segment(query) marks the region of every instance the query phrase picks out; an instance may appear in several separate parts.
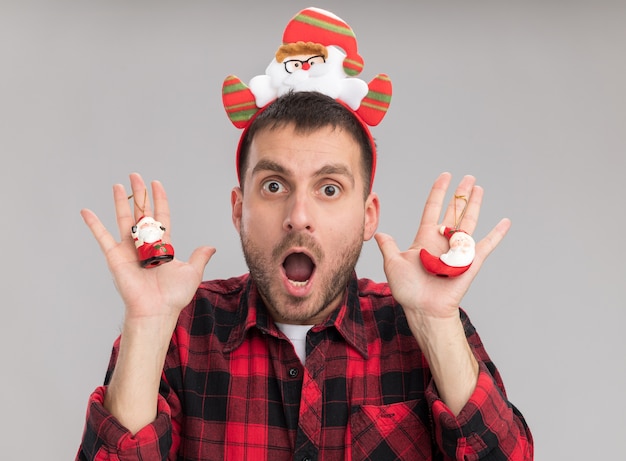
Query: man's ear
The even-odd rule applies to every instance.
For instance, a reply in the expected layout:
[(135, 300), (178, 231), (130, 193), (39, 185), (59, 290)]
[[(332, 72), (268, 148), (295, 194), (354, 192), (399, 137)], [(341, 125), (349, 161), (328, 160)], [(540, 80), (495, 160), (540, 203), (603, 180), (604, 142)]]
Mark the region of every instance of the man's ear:
[(232, 220), (234, 225), (238, 232), (240, 232), (242, 215), (242, 210), (243, 192), (239, 186), (233, 188), (231, 192), (231, 198)]
[(378, 225), (379, 221), (380, 209), (380, 204), (379, 199), (376, 193), (371, 192), (366, 200), (365, 204), (364, 225), (364, 230), (363, 237), (364, 241), (370, 240), (376, 232)]

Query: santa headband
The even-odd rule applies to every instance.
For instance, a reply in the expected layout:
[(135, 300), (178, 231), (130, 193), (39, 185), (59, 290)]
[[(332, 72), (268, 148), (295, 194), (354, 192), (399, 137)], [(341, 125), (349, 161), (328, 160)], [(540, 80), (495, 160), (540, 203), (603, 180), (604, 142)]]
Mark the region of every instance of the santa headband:
[(311, 7), (301, 11), (292, 18), (283, 32), (283, 43), (266, 69), (265, 74), (253, 77), (247, 85), (234, 75), (228, 76), (224, 81), (222, 89), (222, 99), (228, 117), (236, 127), (244, 130), (237, 149), (236, 165), (238, 170), (240, 150), (248, 128), (256, 116), (277, 98), (290, 92), (315, 91), (330, 96), (352, 112), (369, 138), (372, 149), (372, 174), (370, 184), (373, 183), (376, 165), (376, 146), (369, 128), (378, 124), (384, 118), (389, 106), (392, 90), (391, 82), (386, 74), (378, 74), (368, 83), (356, 77), (364, 68), (364, 61), (358, 52), (355, 34), (348, 24), (329, 11)]

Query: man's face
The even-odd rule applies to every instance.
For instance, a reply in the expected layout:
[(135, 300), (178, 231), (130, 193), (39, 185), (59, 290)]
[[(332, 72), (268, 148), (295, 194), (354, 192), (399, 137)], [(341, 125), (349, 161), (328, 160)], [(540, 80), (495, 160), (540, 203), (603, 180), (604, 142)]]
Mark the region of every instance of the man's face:
[(250, 146), (245, 177), (245, 193), (239, 188), (234, 189), (232, 195), (233, 221), (240, 234), (245, 257), (251, 273), (274, 319), (283, 323), (314, 324), (323, 321), (340, 302), (361, 250), (363, 242), (373, 236), (378, 223), (379, 205), (377, 196), (372, 193), (364, 200), (363, 191), (365, 186), (362, 173), (360, 147), (349, 134), (329, 127), (307, 134), (296, 134), (291, 126), (258, 132)]

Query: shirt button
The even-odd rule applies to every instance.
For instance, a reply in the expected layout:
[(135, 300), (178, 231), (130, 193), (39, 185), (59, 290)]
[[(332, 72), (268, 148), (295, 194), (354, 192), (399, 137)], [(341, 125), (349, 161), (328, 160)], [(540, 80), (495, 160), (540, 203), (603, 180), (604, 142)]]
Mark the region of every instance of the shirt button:
[[(288, 372), (290, 377), (294, 378), (298, 376), (299, 372), (297, 368), (290, 368)], [(309, 461), (311, 460), (307, 458), (303, 458), (303, 461)]]
[(311, 461), (311, 458), (307, 457), (303, 457), (301, 461)]

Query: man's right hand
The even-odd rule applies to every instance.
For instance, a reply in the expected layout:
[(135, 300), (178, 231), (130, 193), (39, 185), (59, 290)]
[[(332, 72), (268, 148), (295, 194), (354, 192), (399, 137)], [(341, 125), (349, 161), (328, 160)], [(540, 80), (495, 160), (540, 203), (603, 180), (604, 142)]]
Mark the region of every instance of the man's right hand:
[[(132, 226), (143, 216), (151, 216), (152, 208), (149, 200), (144, 200), (147, 190), (143, 180), (139, 174), (130, 174), (131, 189), (134, 199), (132, 204), (123, 185), (118, 184), (113, 187), (116, 217), (121, 240), (117, 241), (92, 211), (87, 209), (81, 210), (81, 215), (96, 239), (106, 259), (109, 269), (126, 308), (126, 320), (159, 317), (172, 317), (176, 319), (181, 311), (191, 300), (202, 279), (204, 268), (215, 251), (213, 247), (200, 247), (195, 250), (187, 263), (176, 259), (166, 264), (153, 268), (145, 268), (141, 267), (131, 232)], [(163, 241), (170, 242), (170, 215), (167, 197), (161, 182), (155, 181), (151, 184), (154, 203), (154, 218), (163, 224), (166, 229)]]
[[(121, 241), (116, 240), (92, 211), (85, 209), (81, 211), (81, 215), (99, 244), (125, 306), (125, 315), (118, 360), (105, 397), (105, 407), (125, 426), (134, 434), (155, 419), (159, 385), (166, 353), (180, 312), (192, 299), (202, 279), (204, 268), (215, 252), (213, 247), (199, 247), (192, 254), (188, 262), (183, 262), (175, 258), (170, 262), (151, 268), (145, 268), (140, 265), (138, 254), (131, 233), (132, 226), (143, 216), (152, 216), (152, 208), (147, 198), (147, 190), (143, 180), (139, 174), (130, 174), (132, 194), (135, 198), (132, 206), (123, 185), (118, 184), (113, 187), (116, 216)], [(155, 181), (151, 183), (154, 203), (154, 218), (162, 223), (166, 230), (162, 241), (170, 243), (170, 215), (167, 197), (161, 182)]]

